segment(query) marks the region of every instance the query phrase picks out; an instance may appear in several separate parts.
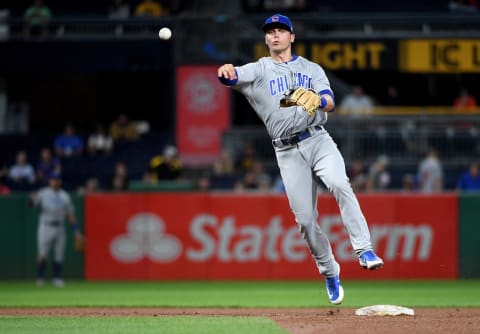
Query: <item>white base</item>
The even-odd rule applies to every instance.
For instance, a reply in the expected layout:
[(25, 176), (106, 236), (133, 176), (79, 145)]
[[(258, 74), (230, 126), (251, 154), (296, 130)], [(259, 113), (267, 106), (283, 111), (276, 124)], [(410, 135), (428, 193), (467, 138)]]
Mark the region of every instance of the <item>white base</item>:
[(414, 310), (409, 308), (393, 305), (372, 305), (355, 310), (355, 315), (364, 316), (381, 316), (390, 315), (394, 316), (399, 315), (405, 315), (414, 316)]

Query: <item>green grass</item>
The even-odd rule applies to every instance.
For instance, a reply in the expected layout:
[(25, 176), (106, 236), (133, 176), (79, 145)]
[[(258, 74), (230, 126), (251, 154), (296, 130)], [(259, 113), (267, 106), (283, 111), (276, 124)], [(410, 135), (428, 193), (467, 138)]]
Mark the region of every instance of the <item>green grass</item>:
[(97, 318), (93, 317), (85, 318), (53, 317), (0, 317), (0, 329), (2, 333), (31, 334), (40, 334), (44, 333), (53, 334), (58, 333), (81, 334), (88, 333), (92, 334), (96, 333), (109, 334), (138, 333), (146, 334), (171, 333), (197, 334), (226, 333), (232, 334), (239, 333), (261, 333), (272, 334), (287, 333), (270, 319), (255, 317), (194, 317), (180, 316), (178, 317), (107, 317)]
[[(323, 282), (319, 281), (265, 282), (188, 282), (96, 282), (68, 281), (65, 288), (59, 289), (49, 286), (39, 288), (31, 281), (16, 282), (0, 281), (0, 315), (2, 307), (66, 307), (70, 306), (143, 307), (276, 307), (280, 308), (293, 307), (332, 307), (327, 298)], [(231, 334), (284, 333), (286, 332), (270, 319), (257, 317), (205, 316), (179, 316), (157, 317), (153, 316), (123, 317), (40, 317), (0, 316), (0, 333), (19, 334), (66, 333), (74, 334), (161, 333), (181, 334), (226, 333)], [(359, 307), (376, 304), (393, 304), (412, 307), (480, 307), (480, 280), (438, 281), (352, 281), (344, 280), (345, 300), (341, 307)]]
[[(330, 307), (323, 283), (323, 281), (303, 281), (281, 282), (276, 281), (246, 282), (117, 282), (79, 282), (68, 281), (65, 288), (59, 289), (49, 286), (38, 288), (31, 281), (17, 282), (0, 281), (0, 307), (23, 306), (41, 307), (46, 306), (68, 306), (153, 307)], [(414, 307), (480, 307), (480, 280), (436, 281), (352, 281), (344, 280), (343, 284), (345, 291), (344, 307), (358, 307), (376, 304), (393, 304)]]

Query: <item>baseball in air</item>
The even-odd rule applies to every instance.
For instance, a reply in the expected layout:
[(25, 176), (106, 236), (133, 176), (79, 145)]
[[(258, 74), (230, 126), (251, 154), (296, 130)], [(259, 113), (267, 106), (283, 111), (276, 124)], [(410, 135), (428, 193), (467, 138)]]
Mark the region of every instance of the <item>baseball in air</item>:
[(159, 30), (159, 38), (163, 40), (168, 40), (170, 39), (172, 35), (172, 31), (167, 27), (164, 27)]

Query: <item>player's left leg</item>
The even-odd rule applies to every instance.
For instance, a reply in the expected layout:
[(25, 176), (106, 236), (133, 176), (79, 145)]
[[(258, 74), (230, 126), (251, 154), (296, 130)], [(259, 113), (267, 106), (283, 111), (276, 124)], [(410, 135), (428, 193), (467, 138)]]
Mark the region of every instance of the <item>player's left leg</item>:
[(344, 160), (336, 145), (330, 136), (327, 134), (321, 138), (321, 144), (316, 147), (318, 163), (315, 164), (314, 169), (316, 175), (320, 177), (327, 187), (333, 194), (338, 204), (343, 222), (349, 235), (352, 246), (359, 259), (361, 265), (365, 268), (365, 262), (362, 262), (362, 254), (372, 255), (366, 269), (378, 269), (383, 265), (383, 261), (373, 252), (368, 225), (361, 209), (357, 198), (354, 193), (346, 173)]

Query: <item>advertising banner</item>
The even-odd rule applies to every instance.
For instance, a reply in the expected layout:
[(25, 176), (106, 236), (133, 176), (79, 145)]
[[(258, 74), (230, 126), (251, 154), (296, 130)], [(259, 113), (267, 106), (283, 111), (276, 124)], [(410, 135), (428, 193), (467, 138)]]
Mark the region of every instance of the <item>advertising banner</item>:
[(413, 39), (400, 41), (399, 53), (400, 65), (400, 70), (407, 72), (422, 73), (476, 73), (480, 72), (480, 40), (476, 39), (442, 39)]
[[(235, 279), (319, 279), (319, 274), (299, 232), (285, 195), (252, 195), (193, 193), (125, 193), (121, 194), (89, 194), (85, 201), (85, 215), (88, 244), (85, 262), (85, 277), (90, 280), (135, 279), (169, 280), (176, 279), (226, 280)], [(455, 195), (442, 195), (434, 196), (381, 194), (360, 196), (360, 201), (369, 225), (373, 244), (378, 253), (386, 261), (383, 270), (372, 272), (361, 269), (351, 246), (333, 197), (324, 195), (319, 197), (319, 224), (331, 241), (333, 251), (342, 269), (342, 278), (368, 279), (443, 278), (456, 278), (458, 270), (457, 259), (457, 201)]]
[(230, 91), (221, 85), (217, 77), (217, 66), (178, 66), (177, 71), (176, 106), (177, 112), (177, 122), (176, 126), (177, 142), (181, 160), (189, 164), (201, 164), (210, 162), (219, 154), (221, 147), (221, 134), (230, 126)]
[[(416, 38), (406, 39), (388, 38), (374, 39), (368, 38), (360, 39), (330, 38), (326, 37), (314, 39), (304, 39), (294, 42), (294, 51), (297, 55), (304, 56), (319, 64), (325, 69), (335, 71), (347, 70), (366, 71), (397, 71), (409, 73), (480, 73), (480, 39), (457, 38), (449, 39), (442, 38), (420, 39)], [(252, 61), (268, 55), (268, 51), (263, 42), (251, 39), (243, 39), (242, 44), (242, 50), (250, 50)]]

